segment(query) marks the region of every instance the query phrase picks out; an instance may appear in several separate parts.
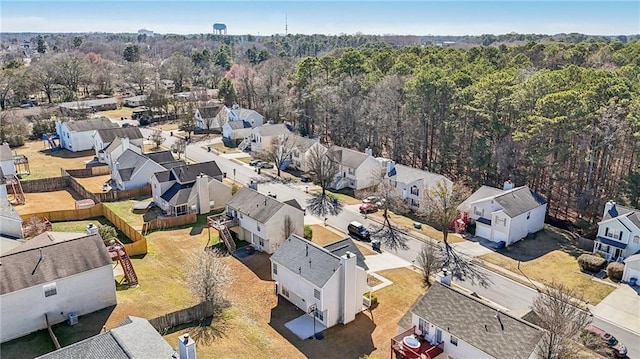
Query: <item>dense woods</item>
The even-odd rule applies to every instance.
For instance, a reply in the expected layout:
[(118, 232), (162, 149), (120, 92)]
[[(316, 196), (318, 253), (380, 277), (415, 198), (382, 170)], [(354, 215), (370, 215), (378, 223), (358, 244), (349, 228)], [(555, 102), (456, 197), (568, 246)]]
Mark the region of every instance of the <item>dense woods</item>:
[(46, 47), (34, 38), (40, 57), (27, 67), (5, 55), (0, 84), (0, 103), (19, 100), (39, 91), (47, 101), (66, 100), (78, 97), (121, 92), (125, 82), (138, 93), (156, 96), (155, 85), (161, 79), (173, 79), (177, 90), (188, 90), (197, 86), (220, 89), (222, 100), (254, 109), (275, 122), (291, 121), (301, 134), (319, 136), (323, 142), (364, 150), (371, 147), (375, 156), (383, 156), (401, 163), (441, 173), (474, 189), (483, 184), (498, 186), (507, 179), (529, 186), (549, 200), (549, 216), (562, 220), (597, 219), (606, 200), (612, 199), (638, 208), (640, 199), (640, 41), (634, 38), (597, 38), (571, 34), (559, 39), (533, 35), (508, 34), (500, 36), (484, 35), (468, 42), (466, 37), (454, 46), (436, 46), (417, 37), (396, 37), (297, 35), (257, 38), (224, 36), (98, 37), (49, 36)]

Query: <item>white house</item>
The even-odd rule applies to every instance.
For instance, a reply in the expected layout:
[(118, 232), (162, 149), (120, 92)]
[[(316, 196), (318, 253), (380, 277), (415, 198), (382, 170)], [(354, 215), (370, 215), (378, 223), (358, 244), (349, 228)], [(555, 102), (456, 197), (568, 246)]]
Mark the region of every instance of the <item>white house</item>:
[(231, 228), (232, 231), (236, 231), (238, 239), (248, 242), (261, 251), (271, 254), (277, 250), (289, 234), (303, 235), (304, 217), (304, 212), (295, 200), (282, 202), (249, 188), (243, 187), (227, 202), (226, 215), (235, 219), (239, 222), (239, 228)]
[(211, 104), (206, 106), (197, 108), (195, 111), (196, 129), (203, 131), (222, 131), (222, 126), (228, 121), (229, 115), (229, 109), (222, 104)]
[(5, 342), (28, 334), (35, 331), (46, 328), (45, 313), (51, 325), (67, 320), (71, 312), (81, 316), (117, 304), (112, 260), (99, 234), (88, 235), (73, 233), (46, 232), (0, 256), (0, 300), (1, 304), (0, 309), (0, 342)]
[(239, 120), (235, 120), (233, 121), (227, 121), (222, 127), (222, 135), (225, 139), (234, 140), (239, 140), (247, 138), (251, 135), (252, 131), (251, 124), (245, 121)]
[(225, 208), (225, 203), (231, 199), (232, 188), (222, 182), (223, 174), (215, 161), (194, 164), (174, 167), (167, 171), (155, 173), (150, 181), (152, 189), (153, 201), (168, 215), (180, 215), (189, 213), (206, 214), (212, 210)]
[(476, 236), (487, 239), (495, 243), (504, 242), (504, 246), (509, 246), (530, 234), (543, 230), (547, 204), (545, 200), (526, 186), (514, 188), (511, 182), (507, 181), (503, 190), (484, 185), (458, 206), (458, 210), (467, 214), (471, 220), (475, 221), (476, 227)]
[(163, 80), (160, 80), (160, 87), (166, 90), (172, 90), (175, 88), (175, 84), (173, 80), (166, 79), (161, 79)]
[(286, 136), (291, 133), (285, 124), (265, 124), (265, 125), (253, 128), (250, 137), (251, 151), (254, 152), (268, 151), (272, 145), (273, 139), (279, 136)]
[(291, 166), (300, 171), (305, 172), (309, 171), (309, 167), (308, 160), (310, 155), (313, 151), (317, 151), (321, 154), (327, 153), (327, 148), (320, 143), (319, 139), (313, 139), (296, 135), (289, 135), (294, 137), (294, 148), (291, 154)]
[(640, 251), (640, 210), (632, 208), (621, 206), (612, 201), (608, 201), (605, 205), (602, 221), (598, 223), (598, 231), (594, 246), (593, 252), (602, 254), (604, 258), (610, 261), (620, 261)]
[(114, 98), (106, 98), (102, 99), (82, 100), (77, 101), (67, 102), (59, 104), (59, 108), (63, 116), (68, 116), (83, 112), (88, 113), (93, 112), (113, 110), (117, 109), (117, 100)]
[(625, 282), (629, 282), (631, 278), (636, 278), (636, 285), (640, 285), (640, 253), (629, 256), (624, 261), (624, 265), (625, 263), (624, 270), (622, 280)]
[(399, 164), (394, 165), (396, 173), (394, 176), (386, 177), (386, 180), (396, 189), (397, 195), (404, 199), (409, 207), (414, 210), (420, 208), (420, 203), (424, 198), (426, 192), (434, 188), (439, 181), (449, 187), (453, 184), (452, 181), (442, 175), (419, 169)]
[(95, 131), (93, 138), (94, 139), (94, 143), (93, 147), (99, 162), (108, 164), (105, 152), (109, 145), (118, 138), (126, 138), (130, 144), (142, 149), (144, 138), (139, 128), (135, 127), (126, 127), (124, 128), (118, 127), (116, 128), (102, 129)]
[[(126, 150), (130, 150), (136, 153), (140, 154), (144, 153), (141, 146), (133, 145), (129, 139), (130, 138), (121, 138), (117, 137), (104, 149), (101, 157), (99, 156), (99, 161), (105, 163), (111, 167), (117, 158), (121, 156)], [(100, 160), (102, 156), (103, 160)]]
[(106, 129), (118, 128), (119, 126), (105, 117), (100, 117), (86, 120), (68, 121), (66, 122), (56, 121), (56, 130), (59, 136), (61, 147), (73, 152), (83, 151), (92, 149), (94, 145), (94, 137), (95, 131)]
[(149, 183), (154, 173), (158, 172), (162, 172), (177, 165), (183, 164), (183, 162), (174, 160), (172, 154), (168, 151), (162, 151), (143, 155), (129, 149), (126, 149), (116, 160), (111, 167), (111, 180), (115, 189), (120, 190), (126, 190), (145, 186)]
[(128, 97), (123, 99), (124, 103), (124, 106), (129, 107), (135, 107), (144, 106), (145, 104), (146, 99), (146, 95), (136, 95), (138, 96), (134, 96)]
[[(536, 349), (543, 335), (544, 331), (537, 326), (503, 312), (476, 297), (460, 292), (440, 282), (435, 282), (424, 295), (418, 298), (399, 322), (399, 335), (391, 340), (391, 351), (401, 355), (408, 349), (403, 339), (409, 337), (419, 338), (418, 348), (412, 350), (419, 355), (430, 353), (436, 355), (428, 355), (432, 358), (443, 352), (445, 358), (468, 359), (537, 359)], [(411, 353), (407, 353), (409, 357), (415, 357)]]
[(237, 105), (234, 105), (228, 113), (229, 121), (243, 121), (249, 123), (252, 128), (258, 127), (264, 125), (264, 117), (256, 111), (251, 109), (241, 108)]
[(364, 309), (364, 294), (371, 290), (367, 283), (367, 269), (364, 258), (350, 238), (346, 238), (335, 243), (322, 247), (297, 235), (292, 235), (285, 240), (277, 251), (271, 256), (272, 278), (276, 283), (277, 293), (298, 307), (305, 313), (309, 313), (312, 305), (316, 307), (314, 314), (317, 322), (327, 328), (331, 327), (337, 324), (346, 324), (354, 320), (356, 315)]
[[(15, 210), (8, 200), (6, 199), (0, 199), (0, 222), (2, 223), (0, 226), (0, 237), (3, 237), (13, 239), (24, 239), (24, 234), (22, 225), (23, 221), (21, 217)], [(1, 182), (4, 179), (0, 179)]]
[(382, 174), (383, 168), (381, 163), (371, 155), (371, 150), (367, 149), (365, 153), (336, 146), (329, 150), (327, 155), (330, 156), (339, 163), (339, 171), (336, 176), (330, 187), (338, 190), (347, 187), (356, 190), (364, 189), (375, 185), (379, 178), (378, 174)]
[(12, 152), (8, 143), (3, 143), (0, 147), (0, 168), (5, 176), (12, 176), (16, 174), (16, 169), (14, 160), (14, 156)]

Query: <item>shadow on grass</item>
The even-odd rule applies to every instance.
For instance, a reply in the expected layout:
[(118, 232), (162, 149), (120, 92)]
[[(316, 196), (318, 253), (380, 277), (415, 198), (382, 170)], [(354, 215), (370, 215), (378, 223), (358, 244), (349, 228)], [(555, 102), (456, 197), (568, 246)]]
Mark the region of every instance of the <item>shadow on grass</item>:
[(271, 263), (269, 259), (270, 256), (265, 253), (259, 252), (243, 258), (236, 258), (256, 275), (260, 279), (264, 281), (272, 281), (271, 272)]
[(372, 334), (376, 326), (368, 314), (364, 312), (356, 315), (355, 320), (345, 325), (336, 325), (323, 331), (323, 340), (309, 339), (302, 340), (287, 328), (284, 324), (294, 319), (307, 314), (279, 295), (277, 305), (271, 309), (270, 326), (299, 350), (308, 358), (315, 359), (334, 358), (357, 359), (373, 352), (376, 348), (373, 343)]
[(72, 152), (65, 149), (62, 149), (54, 151), (50, 149), (39, 150), (39, 152), (47, 156), (55, 157), (60, 158), (77, 158), (84, 157), (95, 156), (95, 151), (91, 150), (76, 152)]
[(227, 332), (232, 315), (231, 311), (227, 310), (230, 306), (228, 302), (225, 309), (221, 309), (214, 312), (213, 316), (208, 317), (196, 322), (192, 322), (170, 328), (160, 334), (165, 335), (181, 331), (188, 331), (189, 334), (198, 344), (211, 345), (215, 340), (227, 337)]
[(497, 252), (505, 256), (518, 261), (525, 262), (533, 260), (554, 251), (559, 250), (568, 254), (576, 258), (587, 252), (578, 247), (578, 237), (564, 230), (546, 226), (545, 229), (536, 233), (534, 239), (523, 239), (508, 247), (496, 250)]

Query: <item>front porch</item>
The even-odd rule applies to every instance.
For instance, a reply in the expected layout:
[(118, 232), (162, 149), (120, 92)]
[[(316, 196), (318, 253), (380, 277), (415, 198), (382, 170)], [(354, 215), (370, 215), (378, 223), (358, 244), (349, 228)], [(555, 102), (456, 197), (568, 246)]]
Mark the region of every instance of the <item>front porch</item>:
[(439, 357), (439, 355), (443, 353), (444, 344), (440, 343), (436, 345), (430, 343), (421, 336), (417, 328), (415, 326), (411, 328), (391, 339), (391, 359), (393, 359), (394, 352), (397, 359), (411, 359), (415, 358), (426, 359), (434, 359)]
[(622, 255), (627, 244), (623, 243), (603, 237), (598, 236), (594, 244), (594, 248), (593, 252), (602, 255), (608, 262), (615, 261), (621, 261), (624, 259)]

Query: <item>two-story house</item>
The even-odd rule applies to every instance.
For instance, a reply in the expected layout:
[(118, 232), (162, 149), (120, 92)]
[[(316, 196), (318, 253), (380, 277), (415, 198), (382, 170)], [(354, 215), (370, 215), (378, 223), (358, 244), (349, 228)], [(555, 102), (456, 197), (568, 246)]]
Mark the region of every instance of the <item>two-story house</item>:
[(130, 149), (126, 149), (113, 163), (111, 169), (111, 178), (112, 186), (118, 190), (125, 190), (142, 187), (148, 184), (154, 173), (166, 171), (168, 169), (184, 164), (184, 162), (174, 160), (173, 155), (168, 151), (161, 151), (144, 155), (136, 152)]
[(103, 117), (85, 120), (79, 120), (62, 122), (57, 120), (56, 125), (56, 130), (59, 136), (60, 142), (60, 146), (70, 151), (75, 152), (89, 150), (93, 148), (94, 144), (94, 135), (97, 130), (120, 128), (120, 127), (107, 118)]
[[(323, 247), (297, 235), (290, 235), (271, 257), (272, 278), (276, 283), (276, 293), (285, 298), (306, 313), (312, 313), (316, 322), (316, 333), (337, 324), (346, 324), (354, 320), (356, 315), (364, 309), (363, 297), (370, 289), (367, 283), (367, 267), (364, 261), (364, 257), (349, 237)], [(313, 321), (305, 325), (285, 325), (302, 338), (305, 339), (313, 335)], [(303, 320), (309, 321), (309, 316), (305, 314), (300, 318), (293, 321)]]
[(304, 212), (295, 200), (282, 202), (247, 187), (242, 187), (227, 203), (226, 215), (239, 221), (239, 227), (230, 229), (236, 232), (239, 239), (250, 243), (259, 250), (271, 254), (275, 252), (290, 234), (303, 235), (304, 217)]
[(486, 239), (498, 244), (511, 245), (531, 233), (535, 233), (543, 229), (547, 205), (547, 201), (526, 186), (514, 188), (512, 182), (506, 181), (503, 190), (484, 185), (458, 206), (460, 212), (467, 213), (469, 218), (476, 223), (476, 236)]
[(214, 131), (219, 132), (222, 130), (222, 126), (228, 121), (229, 115), (229, 109), (222, 104), (209, 104), (209, 105), (197, 108), (195, 111), (196, 130), (203, 131)]
[(267, 151), (271, 148), (274, 138), (287, 136), (291, 133), (285, 124), (266, 124), (262, 126), (256, 127), (252, 130), (250, 137), (251, 152), (255, 152)]
[(224, 208), (226, 203), (231, 197), (231, 187), (223, 183), (223, 174), (215, 161), (212, 161), (174, 167), (167, 171), (155, 173), (150, 181), (152, 189), (153, 201), (168, 215), (172, 216), (190, 213), (205, 214), (214, 209)]
[(289, 135), (294, 137), (294, 147), (291, 153), (290, 164), (292, 167), (300, 171), (305, 172), (310, 171), (308, 162), (311, 154), (317, 150), (319, 154), (323, 154), (327, 152), (327, 148), (321, 144), (318, 138), (313, 139), (311, 138), (294, 135)]
[(93, 138), (94, 138), (94, 149), (99, 162), (109, 164), (105, 152), (110, 145), (117, 139), (122, 139), (126, 138), (130, 144), (142, 149), (144, 138), (139, 128), (137, 127), (124, 127), (126, 128), (116, 127), (118, 128), (103, 129), (95, 131)]
[(602, 221), (598, 223), (598, 231), (594, 247), (593, 252), (602, 254), (604, 258), (610, 261), (620, 261), (640, 251), (640, 210), (619, 205), (612, 201), (610, 201), (605, 204)]
[(452, 288), (443, 281), (434, 283), (425, 294), (419, 297), (399, 322), (399, 335), (391, 340), (391, 350), (397, 354), (406, 357), (420, 358), (424, 355), (429, 358), (434, 358), (444, 352), (444, 358), (455, 359), (537, 359), (536, 349), (544, 333), (539, 327), (503, 312), (477, 297), (463, 293)]
[(425, 193), (434, 188), (439, 181), (449, 187), (452, 185), (452, 181), (442, 175), (437, 174), (423, 170), (399, 164), (395, 164), (396, 175), (389, 177), (385, 177), (396, 190), (397, 195), (404, 199), (409, 207), (416, 211), (420, 206), (421, 201), (425, 198)]
[(341, 147), (335, 146), (328, 151), (327, 155), (339, 164), (339, 170), (335, 178), (330, 187), (335, 189), (350, 188), (354, 190), (359, 190), (371, 187), (376, 184), (383, 172), (383, 166), (381, 162), (372, 156), (370, 149), (366, 149), (365, 153)]

